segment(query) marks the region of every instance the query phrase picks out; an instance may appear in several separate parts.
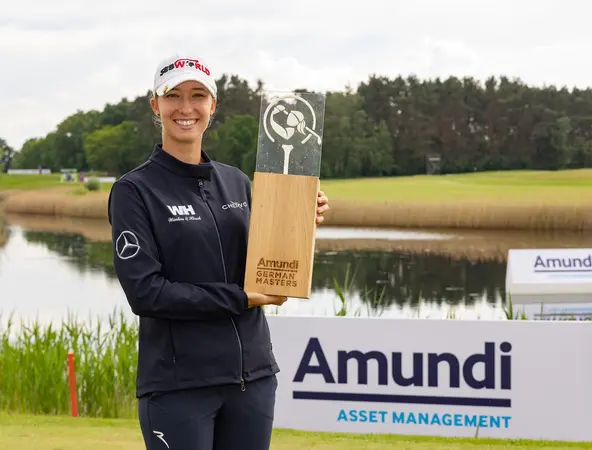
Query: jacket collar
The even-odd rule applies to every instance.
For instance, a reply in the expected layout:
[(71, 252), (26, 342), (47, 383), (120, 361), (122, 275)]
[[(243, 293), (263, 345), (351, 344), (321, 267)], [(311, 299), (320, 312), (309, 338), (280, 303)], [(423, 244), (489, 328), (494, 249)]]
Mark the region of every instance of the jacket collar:
[(159, 165), (183, 177), (202, 178), (207, 180), (211, 180), (211, 173), (213, 169), (212, 161), (205, 151), (202, 150), (201, 160), (202, 158), (201, 164), (190, 164), (182, 161), (176, 158), (169, 153), (164, 151), (161, 144), (157, 144), (149, 159)]

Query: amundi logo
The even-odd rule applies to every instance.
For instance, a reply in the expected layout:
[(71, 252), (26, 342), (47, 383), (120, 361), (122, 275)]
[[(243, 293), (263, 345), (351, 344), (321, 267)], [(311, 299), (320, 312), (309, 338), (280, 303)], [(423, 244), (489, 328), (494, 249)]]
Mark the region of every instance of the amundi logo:
[(275, 260), (269, 260), (261, 257), (257, 265), (258, 268), (262, 268), (285, 269), (289, 269), (298, 270), (298, 260), (287, 261)]
[(297, 287), (298, 283), (296, 276), (298, 273), (299, 260), (286, 261), (261, 258), (260, 259), (257, 265), (256, 280), (256, 284), (263, 285), (267, 285), (293, 287)]

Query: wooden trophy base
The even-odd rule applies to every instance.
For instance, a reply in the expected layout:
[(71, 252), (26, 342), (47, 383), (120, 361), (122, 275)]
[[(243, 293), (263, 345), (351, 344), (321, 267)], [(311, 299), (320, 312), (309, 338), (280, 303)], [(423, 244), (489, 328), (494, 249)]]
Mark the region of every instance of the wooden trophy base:
[(317, 199), (320, 184), (319, 177), (255, 172), (254, 179), (245, 279), (245, 291), (299, 298), (310, 298), (311, 292), (315, 240)]

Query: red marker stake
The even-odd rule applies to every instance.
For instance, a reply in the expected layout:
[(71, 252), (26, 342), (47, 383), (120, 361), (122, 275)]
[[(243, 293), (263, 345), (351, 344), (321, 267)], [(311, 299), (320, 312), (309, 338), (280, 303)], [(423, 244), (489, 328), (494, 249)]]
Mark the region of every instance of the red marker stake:
[(78, 415), (77, 401), (76, 388), (75, 369), (74, 360), (74, 353), (69, 351), (68, 356), (69, 377), (70, 385), (70, 389), (71, 407), (72, 417), (77, 417)]

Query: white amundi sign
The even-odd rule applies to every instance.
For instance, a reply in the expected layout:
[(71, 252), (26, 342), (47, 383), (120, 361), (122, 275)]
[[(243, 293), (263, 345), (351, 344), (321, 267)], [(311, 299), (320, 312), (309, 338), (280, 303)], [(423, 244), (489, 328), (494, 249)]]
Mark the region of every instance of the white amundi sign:
[(588, 348), (592, 338), (592, 325), (578, 322), (419, 320), (371, 318), (294, 317), (268, 316), (274, 349), (280, 368), (275, 427), (315, 431), (474, 437), (477, 431), (480, 437), (515, 438), (561, 440), (592, 440), (592, 427), (588, 426), (592, 413), (592, 354)]

